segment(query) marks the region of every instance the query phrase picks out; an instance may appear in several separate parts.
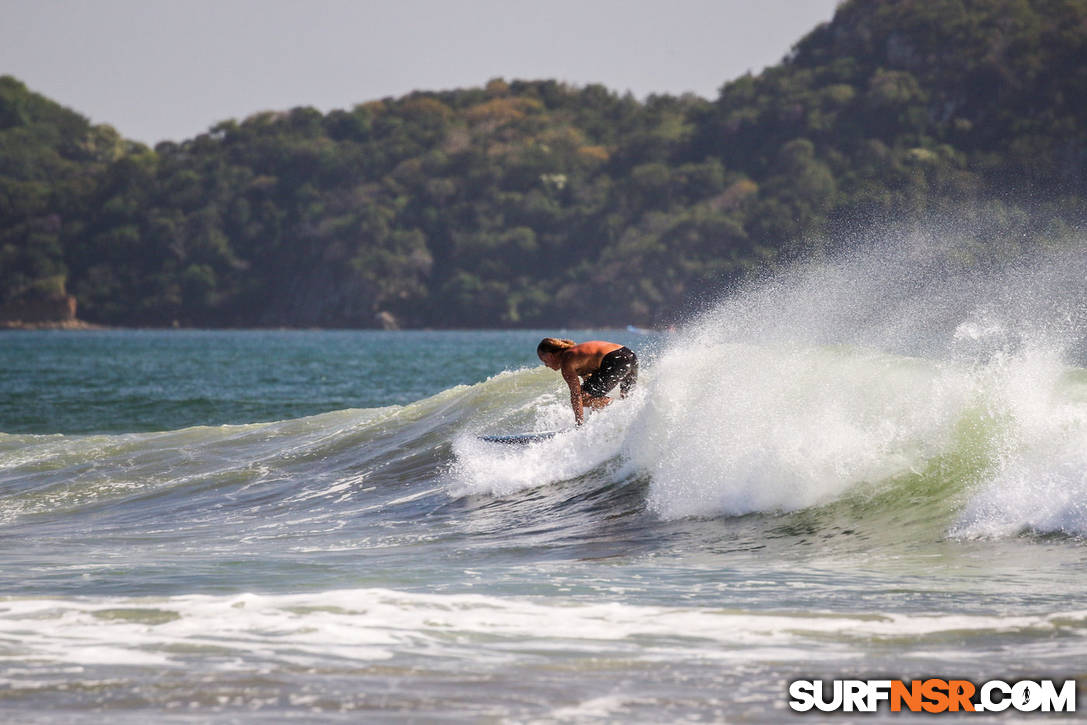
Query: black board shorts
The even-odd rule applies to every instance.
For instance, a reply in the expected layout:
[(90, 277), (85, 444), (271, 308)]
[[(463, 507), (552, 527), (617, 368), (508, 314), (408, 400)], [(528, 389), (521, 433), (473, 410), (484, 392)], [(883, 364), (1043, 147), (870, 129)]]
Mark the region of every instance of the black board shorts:
[(621, 397), (625, 397), (637, 382), (638, 372), (638, 362), (635, 353), (627, 347), (621, 347), (605, 355), (602, 359), (600, 367), (595, 371), (587, 376), (582, 383), (582, 391), (594, 398), (602, 398), (618, 384)]

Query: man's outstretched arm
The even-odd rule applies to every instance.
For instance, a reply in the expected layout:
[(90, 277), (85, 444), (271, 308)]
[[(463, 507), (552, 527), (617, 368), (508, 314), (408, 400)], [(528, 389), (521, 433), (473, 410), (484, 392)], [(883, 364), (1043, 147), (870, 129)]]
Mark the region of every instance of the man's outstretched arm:
[(579, 427), (584, 421), (583, 398), (580, 380), (577, 374), (571, 371), (563, 370), (563, 377), (570, 389), (570, 399), (576, 422)]

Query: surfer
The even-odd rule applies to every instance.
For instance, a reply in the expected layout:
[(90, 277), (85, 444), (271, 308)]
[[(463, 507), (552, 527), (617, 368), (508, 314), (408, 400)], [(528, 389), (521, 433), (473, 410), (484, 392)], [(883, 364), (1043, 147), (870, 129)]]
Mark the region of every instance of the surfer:
[(615, 343), (603, 341), (589, 341), (578, 344), (571, 340), (550, 337), (542, 340), (537, 347), (537, 356), (548, 368), (560, 371), (570, 390), (570, 398), (577, 425), (582, 425), (584, 418), (584, 408), (601, 409), (612, 401), (606, 394), (618, 385), (621, 398), (625, 398), (637, 382), (638, 362), (635, 353), (627, 347)]

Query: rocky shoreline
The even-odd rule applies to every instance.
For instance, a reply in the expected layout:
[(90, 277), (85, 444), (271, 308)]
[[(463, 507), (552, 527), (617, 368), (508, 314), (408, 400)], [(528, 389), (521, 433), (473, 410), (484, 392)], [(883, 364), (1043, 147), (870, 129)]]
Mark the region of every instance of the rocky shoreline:
[(13, 301), (0, 305), (0, 330), (93, 330), (106, 329), (102, 326), (86, 322), (77, 318), (77, 299), (71, 295), (61, 294), (47, 297)]
[(0, 320), (0, 331), (11, 330), (102, 330), (111, 328), (75, 319), (67, 320), (25, 322), (21, 320)]

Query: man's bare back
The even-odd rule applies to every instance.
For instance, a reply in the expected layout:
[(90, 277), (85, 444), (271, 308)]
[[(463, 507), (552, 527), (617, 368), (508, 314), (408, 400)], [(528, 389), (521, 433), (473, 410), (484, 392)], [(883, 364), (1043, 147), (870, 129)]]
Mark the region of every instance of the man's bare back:
[[(612, 399), (605, 395), (616, 383), (620, 385), (621, 394), (624, 398), (637, 381), (637, 359), (633, 351), (617, 343), (595, 340), (576, 344), (570, 340), (546, 337), (537, 348), (538, 358), (549, 368), (560, 371), (570, 390), (570, 398), (577, 426), (584, 422), (584, 408), (600, 409), (610, 403)], [(585, 378), (584, 386), (581, 378)]]

